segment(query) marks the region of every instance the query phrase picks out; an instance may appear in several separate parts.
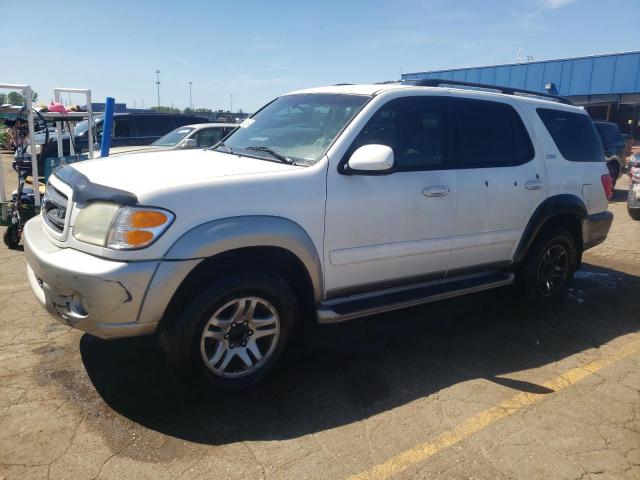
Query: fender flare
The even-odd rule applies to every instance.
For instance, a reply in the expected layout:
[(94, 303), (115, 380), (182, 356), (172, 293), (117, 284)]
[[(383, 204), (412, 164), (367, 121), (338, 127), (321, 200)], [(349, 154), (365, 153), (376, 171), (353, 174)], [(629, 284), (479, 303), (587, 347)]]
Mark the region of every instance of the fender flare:
[(560, 194), (545, 199), (536, 209), (530, 218), (516, 250), (513, 263), (517, 265), (523, 261), (544, 225), (551, 219), (560, 215), (573, 215), (579, 220), (580, 237), (583, 242), (583, 222), (588, 220), (588, 213), (584, 201), (575, 195), (569, 194)]
[(308, 273), (312, 284), (316, 301), (320, 301), (323, 296), (323, 275), (321, 262), (316, 247), (307, 232), (298, 224), (286, 218), (273, 216), (239, 216), (220, 219), (202, 224), (193, 228), (184, 234), (172, 245), (164, 256), (164, 260), (184, 260), (209, 258), (224, 252), (249, 247), (278, 247), (287, 250), (293, 254), (301, 261)]

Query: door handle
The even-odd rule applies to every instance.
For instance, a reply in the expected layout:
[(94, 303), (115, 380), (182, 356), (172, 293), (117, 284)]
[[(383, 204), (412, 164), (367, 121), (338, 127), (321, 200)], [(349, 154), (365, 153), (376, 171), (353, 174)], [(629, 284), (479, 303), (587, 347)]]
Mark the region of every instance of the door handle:
[(443, 197), (449, 195), (449, 188), (445, 186), (434, 186), (423, 189), (422, 194), (427, 197)]
[(530, 181), (526, 182), (525, 187), (528, 190), (540, 190), (543, 188), (543, 184), (541, 180), (536, 180), (534, 181)]

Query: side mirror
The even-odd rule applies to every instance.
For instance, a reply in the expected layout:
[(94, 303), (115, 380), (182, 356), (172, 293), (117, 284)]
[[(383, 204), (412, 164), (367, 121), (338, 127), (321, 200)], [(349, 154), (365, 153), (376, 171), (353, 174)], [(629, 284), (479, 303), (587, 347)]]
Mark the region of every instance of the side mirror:
[(185, 140), (182, 146), (182, 148), (186, 149), (190, 149), (197, 148), (197, 143), (196, 139), (192, 138), (189, 138)]
[(347, 163), (348, 171), (353, 171), (353, 173), (371, 173), (371, 174), (388, 172), (394, 167), (394, 154), (392, 149), (386, 145), (374, 144), (361, 146), (352, 154)]

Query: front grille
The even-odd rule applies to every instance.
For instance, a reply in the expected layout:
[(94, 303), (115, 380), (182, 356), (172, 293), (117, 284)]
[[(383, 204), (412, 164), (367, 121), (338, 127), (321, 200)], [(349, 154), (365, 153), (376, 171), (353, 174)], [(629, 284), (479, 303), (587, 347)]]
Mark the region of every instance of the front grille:
[(67, 196), (56, 189), (50, 184), (48, 184), (42, 202), (42, 214), (45, 221), (51, 228), (59, 233), (63, 232), (66, 218), (68, 201)]

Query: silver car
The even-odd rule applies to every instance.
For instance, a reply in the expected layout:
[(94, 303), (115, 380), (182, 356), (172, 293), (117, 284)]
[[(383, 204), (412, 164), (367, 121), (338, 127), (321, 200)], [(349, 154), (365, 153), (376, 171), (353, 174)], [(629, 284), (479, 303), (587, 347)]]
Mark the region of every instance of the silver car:
[(155, 152), (169, 150), (201, 148), (207, 148), (213, 146), (238, 127), (236, 124), (224, 123), (203, 123), (182, 126), (175, 129), (156, 140), (151, 145), (137, 146), (126, 146), (111, 148), (110, 155), (135, 152)]

